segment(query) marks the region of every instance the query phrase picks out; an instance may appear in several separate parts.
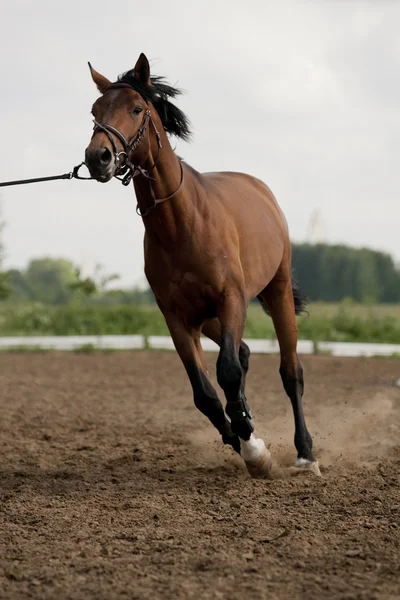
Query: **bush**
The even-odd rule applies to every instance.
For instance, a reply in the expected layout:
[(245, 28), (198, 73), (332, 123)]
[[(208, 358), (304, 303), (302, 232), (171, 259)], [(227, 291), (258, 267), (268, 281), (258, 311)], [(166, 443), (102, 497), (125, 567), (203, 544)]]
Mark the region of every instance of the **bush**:
[(168, 330), (163, 317), (160, 311), (146, 307), (130, 305), (114, 306), (97, 306), (93, 305), (52, 307), (38, 304), (3, 308), (0, 312), (0, 335), (94, 335), (121, 334), (166, 335)]
[[(61, 306), (47, 306), (39, 304), (4, 306), (0, 309), (0, 335), (109, 335), (140, 334), (145, 336), (154, 335), (168, 335), (168, 330), (161, 312), (156, 307), (140, 305), (128, 305), (106, 306), (97, 305)], [(298, 317), (299, 338), (317, 341), (331, 341), (400, 343), (400, 320), (392, 314), (381, 313), (381, 309), (371, 308), (361, 311), (358, 306), (344, 301), (334, 308), (330, 307), (323, 311), (310, 307), (310, 317)], [(250, 307), (246, 324), (245, 337), (252, 338), (276, 339), (271, 319), (262, 313), (260, 307)]]

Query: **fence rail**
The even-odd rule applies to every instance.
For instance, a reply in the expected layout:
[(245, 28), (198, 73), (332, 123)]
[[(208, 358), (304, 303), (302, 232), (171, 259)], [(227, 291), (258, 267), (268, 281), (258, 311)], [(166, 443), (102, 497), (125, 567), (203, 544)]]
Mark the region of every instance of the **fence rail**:
[[(4, 337), (0, 338), (0, 349), (6, 350), (11, 349), (35, 348), (43, 350), (67, 350), (71, 351), (89, 347), (101, 350), (125, 350), (150, 348), (156, 350), (174, 350), (172, 339), (168, 336), (115, 335), (105, 335), (101, 336), (44, 336)], [(298, 353), (301, 355), (321, 353), (345, 357), (370, 356), (400, 356), (400, 344), (353, 343), (337, 342), (315, 342), (308, 340), (298, 340)], [(279, 346), (277, 340), (245, 339), (252, 353), (259, 354), (274, 354), (279, 352)], [(202, 343), (205, 351), (218, 351), (217, 345), (209, 339), (203, 338)]]

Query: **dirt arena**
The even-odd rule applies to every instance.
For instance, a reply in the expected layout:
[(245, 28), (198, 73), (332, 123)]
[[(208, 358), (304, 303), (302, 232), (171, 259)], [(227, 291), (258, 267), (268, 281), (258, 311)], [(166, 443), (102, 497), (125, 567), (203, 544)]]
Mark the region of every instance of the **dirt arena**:
[[(252, 356), (248, 381), (248, 397), (256, 419), (257, 433), (269, 444), (275, 463), (270, 481), (251, 480), (237, 457), (221, 443), (211, 425), (193, 406), (190, 387), (175, 352), (146, 352), (84, 355), (66, 353), (22, 354), (0, 354), (0, 450), (0, 599), (36, 598), (41, 600), (86, 599), (239, 599), (400, 599), (400, 389), (393, 384), (400, 376), (400, 361), (385, 359), (341, 359), (316, 356), (303, 359), (306, 377), (305, 410), (324, 477), (291, 476), (288, 468), (295, 460), (292, 410), (279, 381), (277, 356)], [(215, 362), (215, 355), (209, 355), (210, 367)]]

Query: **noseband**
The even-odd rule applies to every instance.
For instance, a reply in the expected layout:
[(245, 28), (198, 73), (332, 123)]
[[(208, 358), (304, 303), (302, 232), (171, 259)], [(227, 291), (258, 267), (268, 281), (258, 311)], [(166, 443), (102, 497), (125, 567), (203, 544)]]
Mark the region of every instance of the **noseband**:
[[(184, 180), (184, 174), (181, 162), (179, 160), (181, 171), (181, 180), (177, 190), (166, 198), (158, 199), (155, 197), (151, 182), (150, 172), (145, 170), (139, 165), (135, 165), (129, 160), (129, 156), (136, 150), (144, 136), (149, 123), (150, 123), (156, 136), (158, 149), (156, 159), (150, 171), (153, 171), (157, 165), (162, 147), (161, 137), (151, 116), (151, 112), (148, 108), (145, 112), (142, 123), (133, 138), (129, 142), (119, 130), (108, 124), (103, 124), (94, 120), (95, 125), (92, 137), (97, 133), (101, 132), (106, 135), (113, 149), (116, 168), (115, 177), (121, 181), (124, 186), (128, 185), (134, 177), (141, 175), (148, 178), (153, 204), (145, 213), (141, 213), (138, 204), (136, 210), (139, 216), (144, 217), (148, 215), (157, 205), (176, 196), (182, 188)], [(128, 84), (118, 82), (108, 86), (104, 93), (111, 89), (125, 88), (134, 89)], [(124, 150), (119, 151), (115, 142), (114, 136), (119, 140)], [(121, 157), (125, 157), (124, 161), (121, 165)]]
[[(92, 135), (92, 139), (96, 133), (101, 132), (106, 135), (113, 149), (116, 168), (116, 178), (122, 181), (123, 185), (127, 186), (134, 177), (140, 174), (148, 176), (147, 172), (139, 166), (131, 163), (129, 157), (139, 145), (142, 140), (150, 121), (157, 139), (158, 149), (156, 160), (151, 170), (153, 170), (158, 162), (160, 150), (162, 149), (161, 136), (157, 129), (151, 116), (151, 112), (148, 108), (145, 112), (142, 123), (134, 137), (129, 142), (120, 131), (111, 125), (107, 124), (102, 124), (94, 120), (95, 127)], [(125, 88), (132, 89), (129, 84), (119, 83), (109, 85), (104, 93), (111, 89)], [(115, 141), (114, 136), (122, 143), (123, 150), (119, 152)], [(124, 161), (121, 165), (121, 157), (125, 157)], [(123, 177), (117, 177), (117, 175), (123, 175)]]

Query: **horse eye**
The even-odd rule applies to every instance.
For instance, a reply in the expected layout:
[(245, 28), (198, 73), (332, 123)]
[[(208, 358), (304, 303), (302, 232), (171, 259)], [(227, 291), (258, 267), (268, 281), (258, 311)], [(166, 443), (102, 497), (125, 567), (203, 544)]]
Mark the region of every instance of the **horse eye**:
[(141, 106), (136, 106), (132, 111), (133, 114), (140, 114), (142, 111), (143, 110)]

